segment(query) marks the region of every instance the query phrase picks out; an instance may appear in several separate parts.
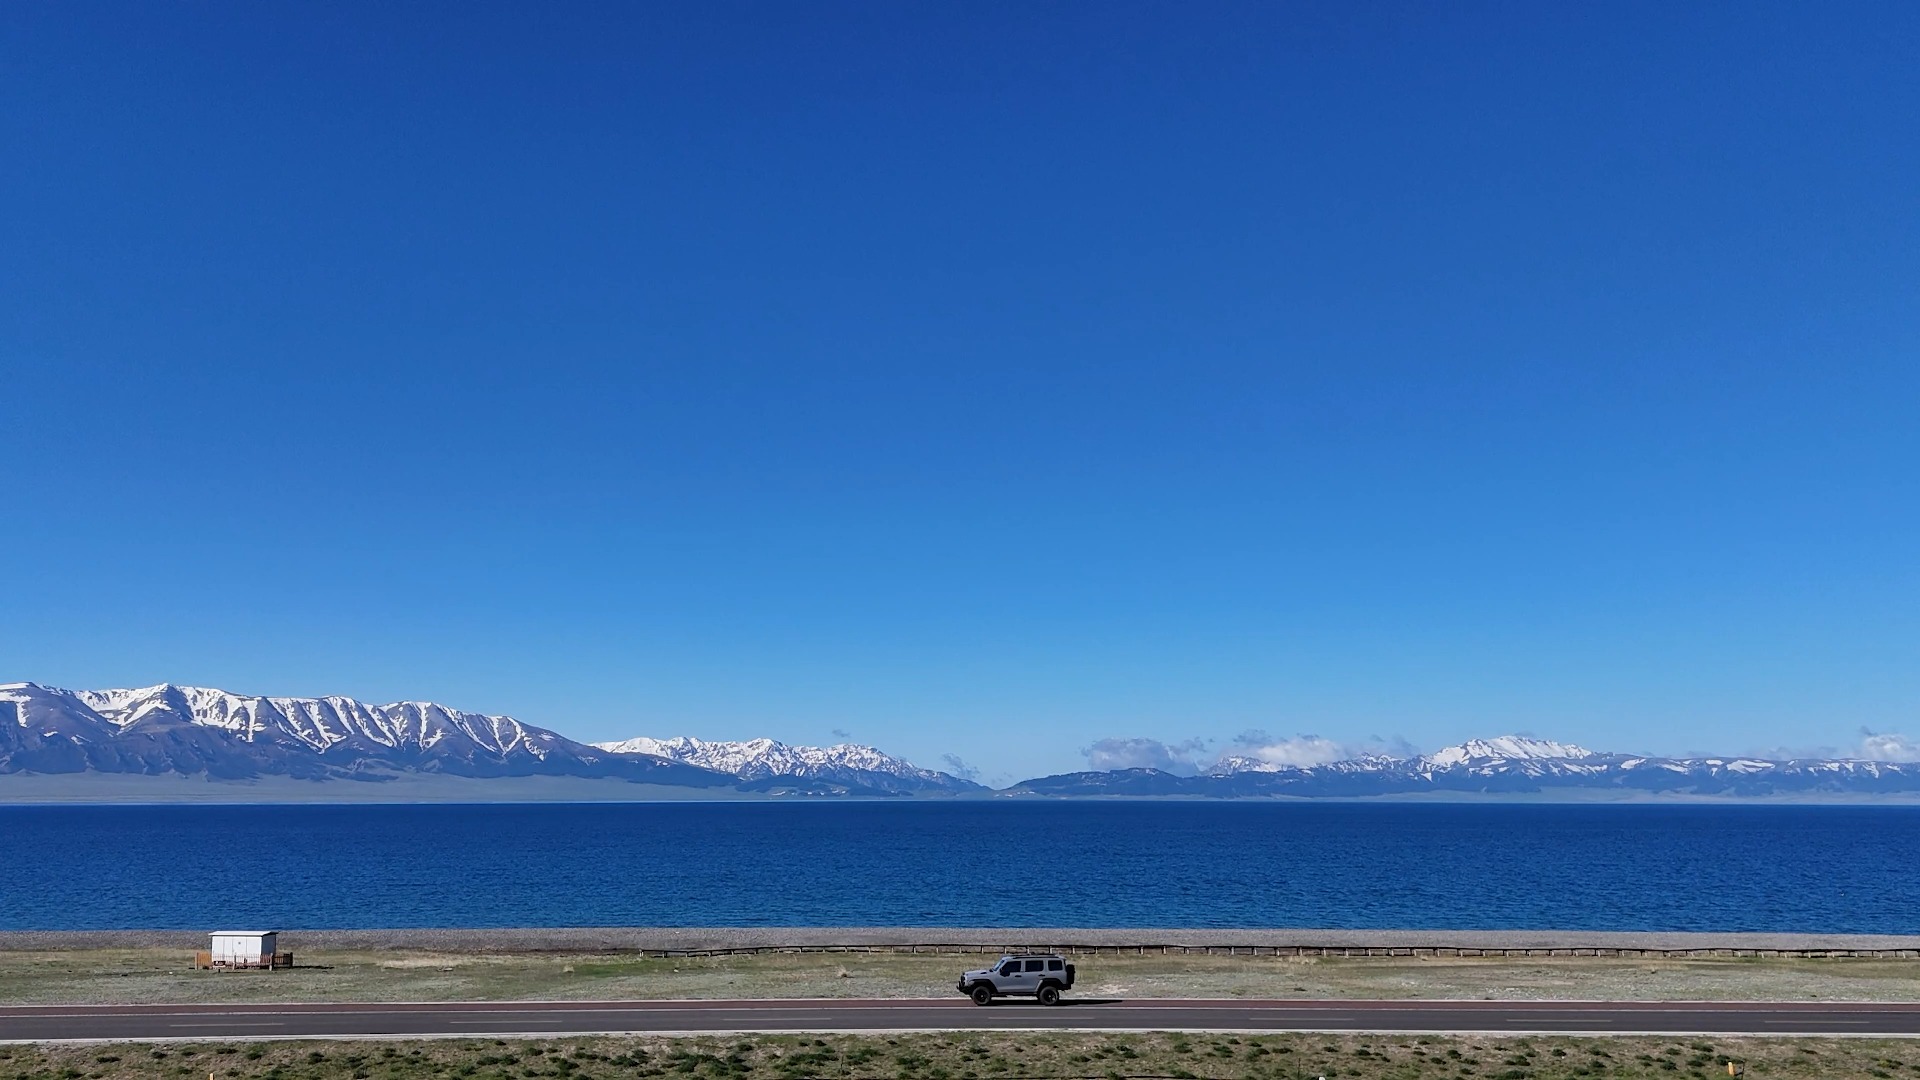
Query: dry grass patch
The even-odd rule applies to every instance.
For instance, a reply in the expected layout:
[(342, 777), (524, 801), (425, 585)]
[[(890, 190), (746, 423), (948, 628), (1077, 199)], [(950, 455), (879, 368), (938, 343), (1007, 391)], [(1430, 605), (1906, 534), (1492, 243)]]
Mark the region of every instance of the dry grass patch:
[(1461, 1037), (1047, 1033), (955, 1033), (866, 1036), (649, 1037), (561, 1039), (0, 1046), (0, 1080), (196, 1080), (203, 1072), (218, 1080), (619, 1080), (654, 1077), (724, 1080), (1065, 1080), (1069, 1078), (1232, 1080), (1457, 1080), (1674, 1080), (1723, 1076), (1731, 1060), (1755, 1078), (1871, 1077), (1877, 1080), (1920, 1077), (1920, 1042), (1893, 1040), (1634, 1038), (1481, 1038)]
[[(87, 952), (0, 952), (0, 1003), (95, 1003), (299, 1001), (686, 999), (838, 997), (914, 998), (950, 995), (956, 973), (990, 959), (979, 955), (823, 953), (664, 959), (629, 954), (301, 952), (294, 971), (225, 973), (193, 972), (185, 951), (128, 949)], [(1078, 957), (1081, 995), (1182, 998), (1583, 999), (1612, 1000), (1920, 1000), (1920, 960), (1821, 960), (1541, 958), (1509, 959), (1332, 958), (1093, 955)]]

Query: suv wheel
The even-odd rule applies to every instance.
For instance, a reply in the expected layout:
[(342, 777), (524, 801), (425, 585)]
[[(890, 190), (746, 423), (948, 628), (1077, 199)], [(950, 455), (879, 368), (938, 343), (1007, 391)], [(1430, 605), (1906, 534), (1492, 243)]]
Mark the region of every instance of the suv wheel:
[(992, 987), (985, 983), (977, 983), (970, 989), (969, 996), (975, 1005), (984, 1006), (991, 1004), (994, 994)]
[(1057, 985), (1049, 983), (1040, 988), (1037, 995), (1040, 1004), (1046, 1006), (1058, 1005), (1060, 1001), (1060, 991)]

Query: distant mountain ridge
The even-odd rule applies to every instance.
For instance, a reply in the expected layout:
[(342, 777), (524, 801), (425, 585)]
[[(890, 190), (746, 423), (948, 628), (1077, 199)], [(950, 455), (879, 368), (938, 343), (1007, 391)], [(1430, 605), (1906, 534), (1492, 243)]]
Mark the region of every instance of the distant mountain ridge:
[(1748, 798), (1797, 795), (1920, 794), (1920, 763), (1843, 759), (1772, 760), (1754, 757), (1718, 756), (1680, 758), (1595, 752), (1580, 746), (1512, 735), (1472, 741), (1416, 757), (1369, 755), (1307, 766), (1279, 764), (1244, 755), (1222, 757), (1205, 775), (1184, 776), (1149, 768), (1069, 773), (1027, 780), (1008, 790), (1017, 793), (1060, 796), (1353, 797), (1403, 796), (1427, 793), (1537, 795), (1556, 791), (1646, 796), (1714, 796)]
[[(1518, 735), (1507, 735), (1486, 739), (1473, 739), (1428, 755), (1404, 757), (1378, 753), (1365, 753), (1312, 766), (1345, 774), (1360, 772), (1389, 772), (1404, 769), (1427, 773), (1507, 762), (1521, 770), (1543, 775), (1557, 767), (1551, 763), (1579, 762), (1604, 756), (1580, 746)], [(1208, 775), (1225, 776), (1243, 773), (1280, 773), (1308, 767), (1268, 761), (1257, 756), (1231, 755), (1223, 757), (1206, 771)]]
[(979, 784), (944, 773), (921, 768), (869, 746), (848, 743), (827, 747), (794, 746), (768, 738), (740, 741), (706, 741), (689, 737), (662, 739), (640, 737), (591, 745), (615, 753), (641, 753), (733, 775), (747, 782), (766, 781), (781, 777), (822, 780), (890, 792), (937, 789), (955, 791), (985, 790)]
[(375, 705), (340, 696), (309, 698), (249, 696), (216, 689), (162, 684), (145, 688), (73, 691), (24, 682), (0, 684), (0, 773), (198, 775), (231, 780), (281, 776), (297, 779), (378, 781), (413, 772), (468, 777), (562, 776), (676, 786), (822, 794), (897, 794), (923, 790), (962, 791), (978, 786), (862, 747), (836, 747), (831, 754), (761, 740), (786, 754), (760, 754), (740, 773), (636, 749), (609, 749), (579, 742), (510, 717), (469, 713), (426, 701)]
[(472, 777), (559, 775), (687, 786), (726, 786), (734, 778), (645, 755), (614, 755), (507, 717), (469, 713), (419, 701), (375, 706), (344, 697), (302, 698), (247, 696), (209, 688), (160, 685), (126, 690), (72, 691), (29, 683), (0, 684), (0, 772), (181, 774), (233, 779), (278, 775), (311, 780), (346, 779), (376, 781), (397, 773), (423, 772)]
[[(985, 794), (981, 785), (859, 745), (795, 746), (767, 738), (735, 742), (642, 738), (588, 745), (507, 716), (471, 713), (424, 701), (373, 705), (345, 697), (267, 697), (170, 684), (131, 689), (72, 691), (25, 682), (0, 684), (0, 778), (9, 773), (192, 776), (229, 780), (281, 777), (299, 780), (377, 782), (411, 776), (584, 778), (687, 788), (801, 795)], [(1770, 797), (1920, 795), (1920, 763), (1818, 758), (1778, 760), (1732, 756), (1665, 757), (1602, 752), (1545, 739), (1507, 735), (1463, 742), (1425, 755), (1365, 753), (1305, 766), (1262, 758), (1260, 750), (1224, 756), (1201, 776), (1180, 775), (1152, 768), (1076, 772), (1028, 779), (998, 793), (1013, 796), (1128, 796), (1358, 798), (1436, 794), (1766, 798)]]

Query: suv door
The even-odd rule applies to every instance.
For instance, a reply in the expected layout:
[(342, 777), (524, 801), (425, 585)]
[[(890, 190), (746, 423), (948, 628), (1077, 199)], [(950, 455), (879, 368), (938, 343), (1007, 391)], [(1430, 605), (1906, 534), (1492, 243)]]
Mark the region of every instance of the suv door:
[(1037, 980), (1029, 976), (1024, 970), (1024, 962), (1018, 959), (1010, 959), (1003, 962), (996, 974), (997, 992), (1004, 994), (1032, 994), (1037, 988)]
[(1045, 978), (1046, 961), (1042, 959), (1026, 959), (1023, 964), (1023, 992), (1031, 994), (1036, 993), (1040, 984)]

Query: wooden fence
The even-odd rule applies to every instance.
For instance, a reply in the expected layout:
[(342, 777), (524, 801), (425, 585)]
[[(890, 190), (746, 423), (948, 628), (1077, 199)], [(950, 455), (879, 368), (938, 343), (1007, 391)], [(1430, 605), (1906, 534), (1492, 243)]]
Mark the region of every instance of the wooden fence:
[(290, 952), (265, 954), (257, 958), (224, 958), (216, 961), (210, 951), (200, 951), (195, 954), (195, 969), (200, 970), (264, 970), (289, 969), (294, 966), (294, 955)]
[(847, 953), (859, 954), (991, 954), (1048, 952), (1066, 955), (1200, 955), (1260, 957), (1417, 957), (1422, 958), (1495, 957), (1754, 958), (1838, 959), (1920, 959), (1920, 948), (1888, 949), (1637, 948), (1567, 947), (1548, 948), (1496, 947), (1481, 948), (1451, 947), (1185, 945), (1179, 944), (1057, 944), (928, 943), (879, 945), (775, 945), (674, 949), (646, 948), (632, 951), (648, 957), (669, 958), (777, 954)]

